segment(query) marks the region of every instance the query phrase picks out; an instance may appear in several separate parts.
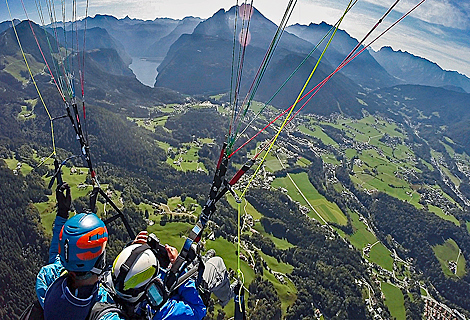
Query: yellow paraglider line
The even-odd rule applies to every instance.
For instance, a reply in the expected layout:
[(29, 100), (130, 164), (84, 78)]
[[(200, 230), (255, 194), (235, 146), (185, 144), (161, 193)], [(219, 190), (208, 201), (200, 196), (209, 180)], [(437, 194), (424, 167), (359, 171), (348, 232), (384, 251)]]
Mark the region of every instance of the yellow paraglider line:
[[(325, 53), (332, 41), (342, 21), (349, 9), (353, 0), (350, 0), (347, 8), (343, 14), (333, 33), (314, 67), (311, 73), (307, 79), (294, 104), (291, 108), (283, 123), (274, 137), (260, 163), (241, 194), (240, 199), (243, 199), (251, 184), (261, 168), (268, 154), (274, 145), (278, 137), (285, 126), (292, 113), (309, 83), (311, 79), (323, 57)], [(240, 228), (241, 210), (241, 206), (239, 202), (238, 209), (238, 266), (237, 274), (243, 274), (240, 267), (240, 240), (241, 232)]]
[(28, 63), (27, 59), (17, 32), (16, 27), (14, 23), (9, 5), (8, 0), (4, 0), (6, 1), (6, 5), (8, 10), (14, 32), (21, 52), (26, 66), (28, 70), (30, 76), (35, 87), (39, 97), (48, 115), (50, 121), (51, 131), (52, 143), (53, 151), (42, 163), (56, 155), (56, 151), (54, 134), (53, 123), (53, 119), (45, 103), (41, 93), (36, 82), (30, 67)]

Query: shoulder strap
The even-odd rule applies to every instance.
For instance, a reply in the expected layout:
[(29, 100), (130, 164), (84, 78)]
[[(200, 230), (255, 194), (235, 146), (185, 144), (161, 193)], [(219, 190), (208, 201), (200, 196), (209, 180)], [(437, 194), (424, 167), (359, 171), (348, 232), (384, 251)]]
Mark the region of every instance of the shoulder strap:
[(124, 319), (128, 319), (127, 315), (118, 307), (114, 304), (100, 302), (96, 302), (98, 303), (95, 303), (90, 312), (86, 320), (98, 320), (105, 315), (109, 313), (117, 313), (120, 317)]
[(42, 308), (37, 299), (36, 301), (32, 303), (24, 310), (19, 319), (20, 320), (44, 320), (44, 313)]

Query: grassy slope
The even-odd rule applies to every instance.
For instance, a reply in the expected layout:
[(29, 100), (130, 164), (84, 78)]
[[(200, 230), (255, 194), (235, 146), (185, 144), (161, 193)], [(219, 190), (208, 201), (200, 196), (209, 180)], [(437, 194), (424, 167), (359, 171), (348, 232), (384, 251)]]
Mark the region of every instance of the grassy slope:
[[(346, 225), (347, 219), (336, 204), (330, 202), (323, 197), (318, 192), (310, 182), (307, 173), (300, 173), (290, 175), (307, 200), (326, 221), (337, 223), (341, 225)], [(272, 186), (275, 188), (282, 187), (287, 189), (289, 195), (293, 200), (301, 203), (301, 204), (310, 208), (305, 200), (298, 191), (288, 177), (283, 178), (278, 178), (273, 181)], [(308, 214), (308, 215), (320, 221), (322, 221), (312, 209)]]
[(382, 282), (381, 285), (381, 289), (385, 296), (385, 303), (391, 314), (391, 316), (398, 320), (406, 320), (406, 315), (404, 305), (404, 298), (402, 293), (400, 289), (388, 283)]
[[(15, 56), (11, 56), (3, 57), (2, 62), (5, 66), (4, 72), (5, 71), (9, 73), (19, 81), (25, 84), (29, 81), (29, 75), (27, 78), (23, 78), (20, 74), (20, 72), (24, 72), (29, 73), (21, 53), (18, 52)], [(42, 71), (46, 65), (35, 60), (30, 54), (26, 53), (25, 55), (32, 72), (34, 76), (35, 75)]]
[(466, 273), (466, 262), (465, 257), (461, 254), (459, 254), (460, 249), (456, 242), (452, 239), (448, 239), (441, 245), (437, 245), (432, 248), (441, 265), (443, 271), (447, 276), (454, 277), (455, 275), (449, 268), (449, 261), (456, 261), (458, 257), (456, 277), (462, 278)]
[(457, 225), (458, 226), (460, 226), (460, 222), (452, 215), (448, 214), (445, 214), (442, 209), (432, 205), (428, 205), (428, 208), (430, 212), (432, 212), (441, 218), (445, 220), (450, 221)]
[(304, 126), (305, 125), (300, 125), (302, 126), (299, 126), (298, 130), (308, 135), (315, 137), (319, 139), (326, 145), (331, 145), (338, 148), (338, 144), (326, 134), (325, 134), (320, 126), (314, 125), (310, 125), (310, 129)]
[(362, 251), (368, 244), (375, 245), (370, 249), (369, 257), (365, 257), (369, 260), (390, 271), (392, 271), (393, 267), (393, 260), (388, 249), (381, 243), (377, 239), (370, 231), (368, 231), (366, 226), (363, 222), (359, 220), (359, 215), (355, 212), (350, 212), (353, 227), (355, 232), (349, 239), (353, 245), (353, 246)]

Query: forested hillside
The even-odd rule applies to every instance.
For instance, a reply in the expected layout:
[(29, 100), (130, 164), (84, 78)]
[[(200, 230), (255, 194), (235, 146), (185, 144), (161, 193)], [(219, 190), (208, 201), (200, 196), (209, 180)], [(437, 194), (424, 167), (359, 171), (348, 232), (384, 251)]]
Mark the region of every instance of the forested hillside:
[(16, 319), (24, 309), (36, 296), (33, 285), (39, 268), (44, 264), (47, 255), (49, 242), (44, 232), (37, 209), (32, 205), (32, 201), (38, 202), (45, 196), (46, 190), (41, 177), (35, 172), (26, 177), (16, 176), (6, 165), (4, 161), (0, 159), (0, 236), (1, 253), (0, 258), (0, 317), (5, 320)]

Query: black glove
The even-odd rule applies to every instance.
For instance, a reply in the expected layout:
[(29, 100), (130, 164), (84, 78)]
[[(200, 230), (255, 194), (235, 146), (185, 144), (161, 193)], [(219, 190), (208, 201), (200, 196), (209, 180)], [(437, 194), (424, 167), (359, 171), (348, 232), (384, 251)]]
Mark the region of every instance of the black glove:
[[(57, 215), (66, 219), (68, 219), (70, 207), (71, 207), (71, 200), (70, 187), (65, 181), (62, 185), (58, 186), (57, 190), (56, 191), (56, 197), (58, 205), (58, 210)], [(65, 190), (65, 194), (64, 196), (64, 192)]]

